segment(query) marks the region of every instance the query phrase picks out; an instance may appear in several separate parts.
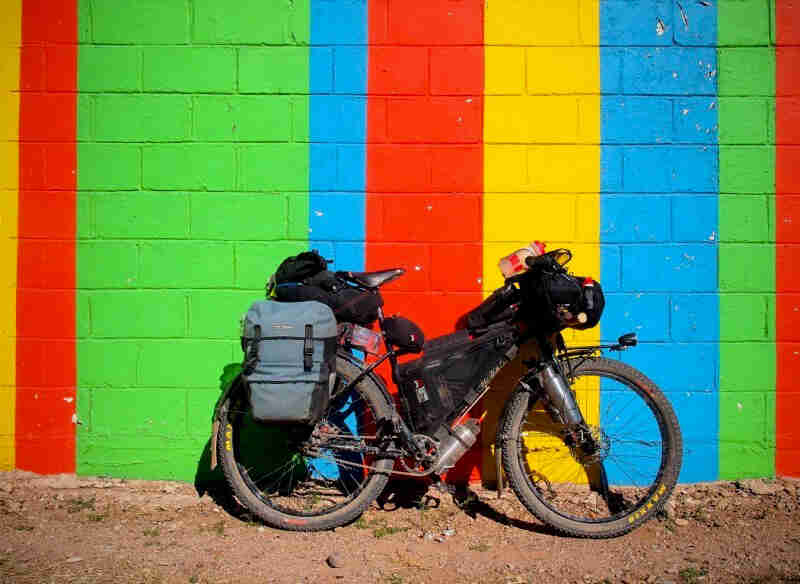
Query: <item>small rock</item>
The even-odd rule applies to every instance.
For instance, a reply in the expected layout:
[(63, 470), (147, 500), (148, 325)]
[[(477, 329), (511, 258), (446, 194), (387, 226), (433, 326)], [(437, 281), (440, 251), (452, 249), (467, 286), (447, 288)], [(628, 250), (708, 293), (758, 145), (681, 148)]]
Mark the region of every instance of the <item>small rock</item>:
[(66, 563), (72, 563), (81, 562), (83, 558), (76, 556), (73, 557), (71, 557), (66, 560)]
[(681, 526), (681, 527), (689, 525), (689, 521), (683, 518), (675, 518), (674, 522), (677, 526)]
[(446, 537), (450, 537), (454, 535), (455, 534), (455, 530), (453, 529), (446, 529), (442, 531), (442, 535)]
[(258, 532), (264, 532), (265, 530), (266, 529), (262, 526), (259, 526), (257, 529)]
[(337, 553), (333, 553), (327, 557), (326, 562), (331, 568), (340, 568), (344, 566), (344, 560), (342, 556)]

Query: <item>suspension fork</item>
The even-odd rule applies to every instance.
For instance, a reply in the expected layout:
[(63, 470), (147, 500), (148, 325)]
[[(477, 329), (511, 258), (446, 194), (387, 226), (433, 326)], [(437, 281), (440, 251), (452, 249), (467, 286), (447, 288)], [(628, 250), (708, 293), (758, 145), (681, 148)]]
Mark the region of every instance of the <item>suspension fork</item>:
[(537, 360), (526, 361), (525, 365), (529, 367), (531, 371), (522, 379), (526, 386), (531, 389), (537, 385), (549, 406), (548, 410), (554, 422), (563, 424), (571, 431), (585, 426), (585, 421), (572, 391), (564, 375), (560, 365), (554, 357), (552, 345), (548, 339), (539, 337), (538, 341), (541, 352), (541, 359)]
[[(532, 393), (536, 391), (548, 402), (548, 410), (554, 422), (564, 424), (566, 431), (564, 439), (588, 454), (592, 454), (597, 450), (598, 445), (588, 429), (575, 397), (567, 382), (560, 365), (553, 355), (552, 347), (546, 339), (539, 339), (543, 359), (524, 363), (532, 369), (523, 379), (523, 386)], [(591, 488), (600, 493), (610, 507), (616, 504), (609, 491), (607, 476), (604, 465), (600, 462), (594, 465), (592, 471), (588, 473)]]

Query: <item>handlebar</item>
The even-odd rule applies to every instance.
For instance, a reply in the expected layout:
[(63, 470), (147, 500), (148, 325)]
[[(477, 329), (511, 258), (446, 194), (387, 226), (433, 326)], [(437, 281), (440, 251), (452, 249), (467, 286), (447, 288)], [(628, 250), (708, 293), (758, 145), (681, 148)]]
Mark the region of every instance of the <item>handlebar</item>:
[(572, 254), (568, 249), (560, 248), (551, 251), (538, 256), (529, 256), (525, 258), (525, 262), (529, 269), (540, 267), (550, 267), (555, 266), (563, 268), (572, 258)]
[(532, 269), (540, 265), (544, 265), (548, 264), (552, 261), (550, 257), (546, 254), (545, 255), (535, 256), (529, 256), (525, 258), (525, 262), (528, 268)]

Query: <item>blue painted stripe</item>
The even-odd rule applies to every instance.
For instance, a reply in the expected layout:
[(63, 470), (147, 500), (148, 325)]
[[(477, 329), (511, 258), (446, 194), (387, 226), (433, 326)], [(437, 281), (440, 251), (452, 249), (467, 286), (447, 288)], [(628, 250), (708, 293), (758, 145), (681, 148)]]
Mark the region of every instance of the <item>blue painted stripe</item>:
[[(331, 269), (361, 271), (365, 270), (366, 212), (365, 189), (366, 183), (367, 0), (311, 0), (311, 28), (309, 126), (310, 153), (309, 188), (309, 235), (310, 247), (317, 249), (327, 258), (335, 259)], [(354, 472), (348, 467), (340, 467), (328, 460), (315, 460), (313, 469), (315, 473), (330, 479), (339, 478), (343, 480)], [(343, 428), (358, 434), (356, 415), (352, 414), (346, 418), (335, 422)]]
[[(674, 3), (667, 0), (602, 0), (600, 6), (602, 110), (601, 219), (600, 229), (602, 274), (608, 302), (601, 329), (603, 339), (612, 339), (624, 332), (637, 331), (643, 344), (623, 355), (625, 361), (644, 372), (666, 392), (678, 414), (684, 437), (685, 451), (681, 482), (717, 480), (718, 476), (719, 334), (717, 203), (719, 184), (716, 91), (716, 7), (714, 3)], [(619, 398), (619, 393), (601, 387), (601, 413)], [(621, 471), (611, 470), (610, 478), (625, 481)]]
[(335, 260), (333, 269), (363, 270), (365, 266), (366, 100), (367, 78), (367, 0), (311, 0), (311, 34), (309, 124), (310, 156), (309, 237), (310, 245)]

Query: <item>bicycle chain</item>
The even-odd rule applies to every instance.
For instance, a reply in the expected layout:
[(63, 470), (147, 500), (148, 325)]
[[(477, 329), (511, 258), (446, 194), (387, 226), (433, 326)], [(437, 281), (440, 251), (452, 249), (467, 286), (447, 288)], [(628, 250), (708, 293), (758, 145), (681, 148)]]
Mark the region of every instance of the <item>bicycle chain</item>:
[[(380, 472), (386, 472), (374, 466), (354, 463), (336, 458), (332, 456), (327, 456), (320, 453), (314, 453), (310, 450), (306, 455), (331, 461), (342, 465), (347, 466)], [(425, 472), (419, 472), (401, 471), (393, 469), (387, 473), (393, 475), (415, 477), (423, 477), (431, 474), (432, 470), (429, 470)], [(358, 452), (364, 452), (361, 449), (357, 450), (354, 448), (349, 449), (345, 448), (347, 450)], [(397, 459), (403, 455), (399, 453), (392, 458)]]

